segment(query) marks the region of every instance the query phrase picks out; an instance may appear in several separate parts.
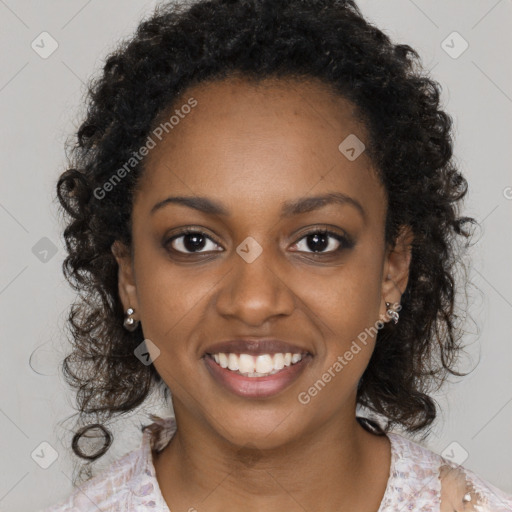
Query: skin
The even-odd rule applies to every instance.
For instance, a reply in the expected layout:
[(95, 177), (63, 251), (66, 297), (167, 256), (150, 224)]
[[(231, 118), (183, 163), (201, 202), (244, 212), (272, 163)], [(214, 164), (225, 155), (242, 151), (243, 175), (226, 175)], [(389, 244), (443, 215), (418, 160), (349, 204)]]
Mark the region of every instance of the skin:
[[(377, 510), (383, 497), (390, 470), (390, 439), (368, 433), (355, 419), (356, 387), (371, 357), (375, 341), (372, 336), (347, 365), (306, 406), (298, 401), (298, 393), (306, 391), (347, 351), (358, 335), (381, 319), (387, 320), (385, 302), (398, 303), (408, 281), (412, 233), (404, 227), (394, 248), (386, 246), (383, 233), (388, 199), (365, 152), (351, 162), (337, 148), (350, 133), (367, 140), (365, 128), (355, 120), (353, 104), (329, 92), (319, 81), (265, 81), (258, 86), (237, 77), (188, 88), (177, 108), (193, 96), (199, 103), (148, 155), (145, 170), (135, 195), (132, 216), (133, 254), (118, 241), (111, 247), (119, 265), (119, 292), (124, 308), (134, 307), (136, 319), (141, 321), (145, 338), (151, 340), (161, 352), (153, 363), (171, 391), (178, 429), (170, 444), (153, 459), (162, 494), (173, 512), (190, 511), (349, 511)], [(278, 395), (263, 399), (247, 399), (232, 394), (212, 378), (201, 357), (207, 347), (216, 342), (245, 336), (281, 338), (307, 348), (314, 356), (300, 377)], [(284, 202), (337, 191), (356, 199), (364, 208), (366, 219), (351, 205), (330, 204), (316, 210), (284, 218), (279, 215)], [(205, 196), (220, 202), (230, 212), (229, 216), (206, 214), (182, 205), (170, 204), (150, 215), (151, 208), (167, 196)], [(198, 227), (213, 239), (193, 253), (181, 244), (187, 236), (165, 245), (165, 241), (185, 226)], [(326, 227), (340, 234), (349, 233), (356, 245), (332, 253), (341, 245), (334, 237), (315, 254), (315, 242), (304, 235)], [(249, 264), (235, 250), (250, 235), (261, 245), (262, 254)]]

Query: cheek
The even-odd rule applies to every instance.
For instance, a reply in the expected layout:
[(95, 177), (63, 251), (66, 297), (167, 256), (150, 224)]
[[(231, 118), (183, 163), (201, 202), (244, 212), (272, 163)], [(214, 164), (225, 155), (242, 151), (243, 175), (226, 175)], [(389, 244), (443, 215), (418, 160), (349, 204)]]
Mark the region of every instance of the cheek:
[(369, 363), (375, 344), (375, 338), (380, 327), (378, 323), (379, 317), (380, 289), (378, 285), (379, 272), (374, 270), (370, 271), (363, 265), (353, 265), (345, 269), (310, 296), (313, 307), (309, 312), (311, 321), (318, 325), (323, 339), (317, 357), (317, 363), (305, 380), (309, 384), (303, 389), (300, 398), (314, 401), (318, 417), (327, 416), (332, 413), (332, 407), (336, 404), (340, 405), (353, 398), (359, 381)]
[(340, 335), (344, 337), (357, 335), (359, 330), (375, 323), (378, 319), (381, 296), (381, 266), (379, 262), (365, 260), (356, 256), (344, 266), (339, 268), (328, 277), (316, 280), (315, 285), (303, 286), (303, 292), (314, 312), (326, 325), (332, 329), (334, 335)]
[(152, 265), (146, 265), (137, 277), (137, 286), (144, 337), (150, 340), (157, 346), (159, 351), (158, 356), (153, 359), (153, 363), (158, 373), (177, 397), (181, 396), (184, 382), (188, 381), (197, 371), (198, 356), (198, 347), (194, 340), (194, 333), (201, 322), (201, 309), (204, 305), (204, 301), (208, 286), (197, 286), (194, 279), (175, 267), (153, 261)]
[(319, 355), (320, 371), (328, 382), (333, 382), (328, 393), (342, 393), (343, 389), (353, 389), (367, 366), (373, 352), (376, 335), (381, 327), (379, 315), (380, 311), (382, 263), (376, 250), (372, 251), (361, 251), (348, 260), (346, 264), (332, 273), (329, 279), (317, 279), (315, 286), (303, 287), (303, 292), (308, 298), (310, 320), (317, 325), (324, 340)]
[(172, 351), (176, 355), (185, 351), (183, 347), (188, 347), (191, 355), (194, 347), (187, 343), (188, 335), (196, 327), (200, 321), (201, 310), (204, 306), (214, 281), (212, 276), (205, 272), (202, 278), (200, 273), (190, 269), (185, 270), (171, 263), (163, 256), (155, 251), (141, 250), (136, 263), (137, 294), (141, 319), (145, 337), (150, 339), (164, 352)]

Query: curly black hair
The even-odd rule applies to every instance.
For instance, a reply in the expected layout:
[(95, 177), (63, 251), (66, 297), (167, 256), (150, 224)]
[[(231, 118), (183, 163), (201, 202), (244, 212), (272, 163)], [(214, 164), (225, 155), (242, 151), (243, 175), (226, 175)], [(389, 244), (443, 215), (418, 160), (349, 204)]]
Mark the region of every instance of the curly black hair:
[[(103, 424), (142, 405), (152, 390), (161, 388), (168, 399), (169, 393), (153, 365), (142, 365), (133, 350), (145, 339), (140, 325), (132, 333), (123, 328), (124, 311), (118, 293), (118, 267), (110, 248), (116, 239), (131, 247), (131, 223), (132, 199), (143, 170), (144, 158), (105, 194), (97, 193), (133, 155), (163, 117), (190, 86), (240, 75), (255, 82), (264, 79), (317, 79), (339, 95), (351, 101), (368, 131), (366, 150), (389, 196), (384, 239), (393, 245), (402, 225), (410, 226), (414, 235), (409, 280), (401, 300), (400, 322), (387, 324), (378, 332), (374, 353), (358, 385), (357, 404), (388, 423), (361, 417), (360, 422), (381, 435), (397, 424), (413, 434), (428, 428), (436, 417), (436, 403), (430, 395), (451, 375), (464, 375), (454, 370), (462, 345), (461, 317), (456, 312), (456, 270), (465, 267), (461, 257), (471, 235), (463, 225), (476, 223), (475, 218), (459, 216), (460, 202), (467, 193), (467, 182), (453, 161), (452, 119), (440, 106), (441, 86), (423, 69), (417, 52), (406, 44), (394, 44), (388, 36), (365, 19), (354, 0), (201, 0), (190, 3), (183, 1), (159, 5), (148, 18), (141, 21), (133, 38), (122, 42), (106, 59), (102, 74), (89, 82), (86, 115), (78, 130), (66, 171), (58, 179), (57, 196), (67, 223), (63, 234), (68, 254), (63, 263), (63, 273), (80, 298), (70, 307), (68, 320), (74, 349), (61, 364), (67, 383), (76, 389), (79, 420), (84, 425), (75, 433), (71, 447), (78, 457), (94, 462), (108, 450), (113, 436)], [(101, 430), (106, 439), (103, 448), (93, 455), (84, 453), (77, 442), (91, 427)]]

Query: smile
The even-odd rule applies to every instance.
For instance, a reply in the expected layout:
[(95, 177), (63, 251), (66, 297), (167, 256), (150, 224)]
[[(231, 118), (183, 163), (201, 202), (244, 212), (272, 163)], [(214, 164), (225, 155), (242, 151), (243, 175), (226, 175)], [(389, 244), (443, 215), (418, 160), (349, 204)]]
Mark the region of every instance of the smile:
[(306, 366), (312, 359), (312, 355), (308, 353), (285, 353), (263, 354), (254, 355), (241, 353), (226, 353), (206, 354), (202, 359), (215, 381), (228, 390), (240, 396), (248, 398), (263, 398), (272, 396), (282, 391), (298, 378)]

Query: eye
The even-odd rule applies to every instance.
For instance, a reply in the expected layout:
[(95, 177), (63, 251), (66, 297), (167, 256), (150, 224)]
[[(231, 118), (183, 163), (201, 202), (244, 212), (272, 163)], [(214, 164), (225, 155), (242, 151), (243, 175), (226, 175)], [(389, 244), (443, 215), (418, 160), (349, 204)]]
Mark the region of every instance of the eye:
[[(311, 253), (316, 254), (330, 254), (340, 252), (344, 249), (352, 248), (354, 244), (348, 237), (325, 229), (322, 230), (316, 229), (305, 234), (294, 246), (300, 252), (310, 252), (302, 250), (305, 248), (312, 248)], [(304, 242), (301, 240), (307, 240)]]
[[(187, 229), (168, 239), (164, 244), (166, 247), (170, 245), (176, 251), (183, 254), (193, 254), (212, 251), (218, 251), (214, 247), (218, 246), (212, 238), (200, 231), (192, 229)], [(209, 248), (208, 247), (208, 242), (209, 242), (214, 246)], [(206, 246), (206, 251), (200, 251), (205, 248)]]
[[(354, 246), (354, 242), (347, 236), (325, 229), (316, 229), (310, 231), (302, 236), (294, 245), (294, 251), (316, 254), (332, 254), (340, 252), (344, 249), (349, 249)], [(212, 238), (205, 233), (199, 230), (191, 228), (187, 228), (164, 241), (165, 248), (171, 246), (174, 251), (183, 254), (200, 254), (214, 251), (218, 252), (223, 250)], [(305, 249), (312, 249), (309, 251)]]

